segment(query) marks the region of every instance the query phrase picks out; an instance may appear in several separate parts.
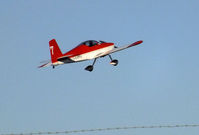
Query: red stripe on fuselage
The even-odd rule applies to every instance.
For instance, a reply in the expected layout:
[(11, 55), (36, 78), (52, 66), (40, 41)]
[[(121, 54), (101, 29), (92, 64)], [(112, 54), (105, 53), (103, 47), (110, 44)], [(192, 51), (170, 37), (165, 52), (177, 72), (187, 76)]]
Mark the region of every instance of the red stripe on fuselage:
[(69, 51), (62, 56), (62, 57), (67, 56), (70, 58), (75, 56), (84, 54), (89, 52), (96, 51), (96, 50), (111, 46), (115, 45), (113, 44), (115, 43), (103, 43), (90, 47), (86, 45), (82, 45), (78, 46), (75, 48)]

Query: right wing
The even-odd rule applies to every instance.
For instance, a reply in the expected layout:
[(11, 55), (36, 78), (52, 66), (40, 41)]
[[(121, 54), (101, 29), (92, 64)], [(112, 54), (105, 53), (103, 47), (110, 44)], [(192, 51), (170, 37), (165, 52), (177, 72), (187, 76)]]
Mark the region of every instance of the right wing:
[(102, 57), (112, 53), (126, 49), (130, 47), (138, 45), (142, 43), (144, 41), (141, 40), (136, 42), (135, 42), (129, 45), (121, 46), (123, 47), (118, 47), (104, 53), (100, 54), (101, 55), (97, 57)]

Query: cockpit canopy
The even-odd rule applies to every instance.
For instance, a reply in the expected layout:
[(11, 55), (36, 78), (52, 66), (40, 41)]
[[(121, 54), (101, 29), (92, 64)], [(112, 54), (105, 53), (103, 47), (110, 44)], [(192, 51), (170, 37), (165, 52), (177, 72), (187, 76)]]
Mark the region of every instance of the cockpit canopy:
[(88, 40), (86, 41), (85, 41), (79, 44), (80, 45), (85, 45), (90, 47), (103, 43), (107, 43), (103, 41), (98, 41), (100, 42), (93, 40)]

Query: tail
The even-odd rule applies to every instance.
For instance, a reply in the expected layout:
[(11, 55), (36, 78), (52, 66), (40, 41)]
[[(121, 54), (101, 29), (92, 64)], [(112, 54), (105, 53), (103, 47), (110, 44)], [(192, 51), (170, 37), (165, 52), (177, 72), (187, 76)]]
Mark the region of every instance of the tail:
[(39, 68), (50, 66), (53, 66), (53, 68), (57, 65), (59, 64), (57, 59), (62, 56), (63, 56), (63, 55), (55, 39), (51, 39), (53, 40), (49, 41), (49, 45), (51, 57), (51, 62), (50, 60), (45, 62), (43, 65), (39, 66)]
[(50, 52), (51, 56), (51, 62), (53, 63), (57, 62), (57, 58), (62, 57), (60, 56), (64, 56), (63, 55), (55, 39), (51, 39), (53, 40), (49, 41)]

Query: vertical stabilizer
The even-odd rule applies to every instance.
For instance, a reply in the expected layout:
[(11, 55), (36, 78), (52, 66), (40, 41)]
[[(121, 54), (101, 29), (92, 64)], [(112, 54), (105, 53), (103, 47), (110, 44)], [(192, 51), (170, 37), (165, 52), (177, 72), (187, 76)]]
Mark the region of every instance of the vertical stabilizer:
[(51, 56), (51, 62), (53, 63), (57, 62), (57, 58), (61, 57), (63, 55), (55, 39), (51, 39), (53, 40), (49, 41), (50, 52)]

